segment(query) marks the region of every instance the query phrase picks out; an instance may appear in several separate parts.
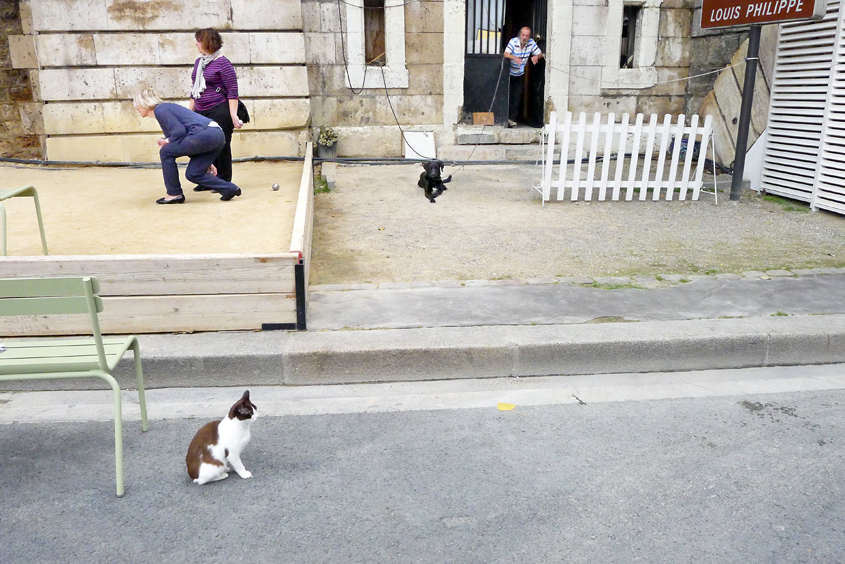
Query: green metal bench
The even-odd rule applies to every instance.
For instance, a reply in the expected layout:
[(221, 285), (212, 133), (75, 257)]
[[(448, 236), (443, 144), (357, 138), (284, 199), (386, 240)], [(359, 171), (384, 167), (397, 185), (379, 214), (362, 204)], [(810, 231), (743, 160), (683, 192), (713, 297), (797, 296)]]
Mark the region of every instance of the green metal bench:
[(76, 314), (89, 314), (93, 337), (84, 339), (61, 339), (49, 338), (30, 341), (0, 341), (5, 350), (0, 353), (0, 381), (93, 377), (103, 379), (112, 387), (114, 403), (116, 488), (118, 498), (124, 495), (122, 424), (122, 408), (120, 387), (111, 373), (128, 349), (133, 349), (143, 432), (149, 429), (147, 417), (139, 344), (135, 336), (102, 337), (97, 314), (103, 310), (103, 304), (99, 295), (99, 284), (96, 278), (90, 277), (76, 278), (17, 279), (0, 279), (0, 316), (26, 316)]
[(39, 199), (36, 189), (33, 186), (29, 185), (15, 189), (0, 189), (0, 256), (6, 256), (7, 252), (6, 213), (2, 201), (14, 197), (33, 197), (41, 238), (43, 252), (44, 256), (48, 254), (45, 234), (42, 217)]

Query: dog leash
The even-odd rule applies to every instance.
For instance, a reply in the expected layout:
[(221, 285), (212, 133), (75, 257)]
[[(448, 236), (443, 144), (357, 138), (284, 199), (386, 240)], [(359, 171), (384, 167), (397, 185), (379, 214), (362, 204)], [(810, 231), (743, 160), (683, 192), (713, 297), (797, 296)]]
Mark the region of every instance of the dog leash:
[[(492, 112), (493, 106), (494, 106), (501, 80), (504, 68), (505, 57), (502, 57), (500, 67), (500, 72), (497, 80), (496, 85), (489, 109), (488, 108), (488, 113)], [(468, 165), (467, 164), (471, 159), (475, 151), (480, 144), (480, 139), (487, 125), (486, 119), (485, 122), (482, 126), (481, 132), (479, 134), (479, 140), (475, 145), (467, 158), (464, 162), (453, 174), (459, 172)]]

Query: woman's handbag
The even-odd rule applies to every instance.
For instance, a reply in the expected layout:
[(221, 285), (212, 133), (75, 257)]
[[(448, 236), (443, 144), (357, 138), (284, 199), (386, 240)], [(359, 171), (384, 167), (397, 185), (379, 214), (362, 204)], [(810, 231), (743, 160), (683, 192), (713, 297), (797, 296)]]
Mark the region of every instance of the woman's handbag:
[(239, 98), (238, 102), (237, 115), (240, 120), (244, 123), (250, 123), (250, 117), (246, 107), (243, 102)]
[[(245, 124), (250, 122), (250, 117), (248, 111), (246, 107), (240, 99), (238, 99), (237, 116), (239, 120)], [(225, 88), (221, 87), (217, 87), (216, 92), (220, 93), (226, 96), (227, 92)]]

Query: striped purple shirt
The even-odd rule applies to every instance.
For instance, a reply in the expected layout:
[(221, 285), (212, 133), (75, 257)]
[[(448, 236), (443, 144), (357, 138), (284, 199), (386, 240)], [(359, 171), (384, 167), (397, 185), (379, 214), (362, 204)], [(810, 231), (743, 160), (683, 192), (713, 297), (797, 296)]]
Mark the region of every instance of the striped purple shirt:
[[(236, 72), (230, 61), (224, 56), (220, 56), (208, 64), (203, 73), (206, 83), (206, 88), (195, 102), (195, 108), (199, 111), (206, 111), (230, 99), (238, 99), (238, 86)], [(199, 57), (195, 62), (191, 76), (191, 85), (196, 79), (196, 72), (201, 59)]]

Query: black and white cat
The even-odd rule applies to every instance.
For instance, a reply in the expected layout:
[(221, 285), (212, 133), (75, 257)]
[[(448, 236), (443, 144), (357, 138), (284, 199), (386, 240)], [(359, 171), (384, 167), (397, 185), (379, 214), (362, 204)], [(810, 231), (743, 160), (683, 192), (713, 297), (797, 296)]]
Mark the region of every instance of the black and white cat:
[(243, 479), (251, 478), (252, 474), (244, 468), (240, 456), (250, 439), (250, 427), (253, 420), (257, 415), (257, 408), (249, 399), (248, 389), (243, 395), (230, 409), (227, 417), (220, 421), (213, 421), (203, 426), (196, 434), (190, 444), (186, 458), (187, 472), (196, 484), (202, 484), (227, 478), (231, 467)]

